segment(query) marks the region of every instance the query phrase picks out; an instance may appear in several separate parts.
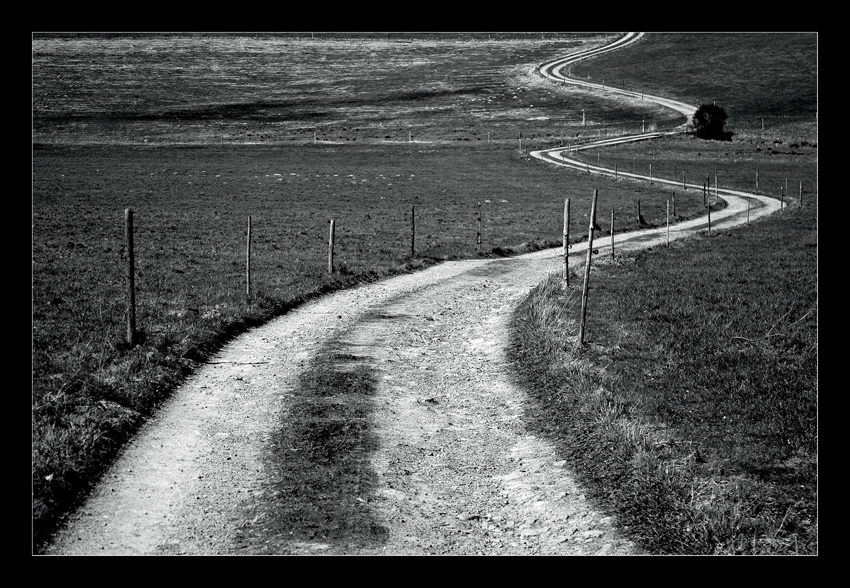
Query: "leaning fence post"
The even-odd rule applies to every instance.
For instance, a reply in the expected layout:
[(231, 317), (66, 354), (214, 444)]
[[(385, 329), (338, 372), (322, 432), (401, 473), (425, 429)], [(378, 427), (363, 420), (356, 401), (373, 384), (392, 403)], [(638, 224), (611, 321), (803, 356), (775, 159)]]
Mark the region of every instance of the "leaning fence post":
[(584, 337), (589, 284), (589, 279), (593, 245), (593, 233), (595, 222), (596, 207), (598, 190), (594, 189), (591, 212), (590, 217), (588, 239), (586, 265), (584, 274), (584, 278), (579, 336), (579, 344), (581, 347), (584, 343)]
[(570, 209), (570, 199), (566, 199), (564, 207), (563, 245), (564, 267), (564, 279), (566, 287), (569, 287), (569, 264), (568, 259), (569, 237)]
[(126, 270), (128, 294), (127, 297), (127, 342), (130, 347), (134, 346), (136, 337), (135, 334), (135, 318), (136, 310), (134, 280), (134, 255), (133, 232), (133, 214), (131, 208), (125, 209), (125, 242), (127, 254), (127, 265)]

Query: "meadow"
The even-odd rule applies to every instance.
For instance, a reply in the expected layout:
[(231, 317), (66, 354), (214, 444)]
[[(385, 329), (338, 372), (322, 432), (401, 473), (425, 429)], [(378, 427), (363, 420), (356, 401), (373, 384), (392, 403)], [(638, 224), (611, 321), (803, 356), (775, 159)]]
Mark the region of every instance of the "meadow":
[[(723, 87), (729, 110), (751, 118), (738, 126), (731, 142), (699, 141), (688, 136), (606, 149), (599, 154), (602, 163), (628, 170), (633, 163), (666, 177), (710, 178), (701, 164), (707, 155), (717, 161), (720, 184), (780, 198), (787, 178), (786, 210), (746, 227), (685, 239), (664, 248), (599, 261), (592, 272), (585, 347), (574, 347), (581, 304), (578, 289), (564, 289), (557, 275), (542, 283), (515, 313), (511, 358), (532, 399), (526, 416), (530, 429), (553, 440), (601, 506), (617, 516), (624, 531), (651, 554), (818, 554), (817, 395), (817, 126), (813, 109), (812, 43), (789, 35), (786, 55), (757, 36), (751, 45), (765, 52), (761, 64), (752, 52), (736, 56), (744, 40), (705, 40), (719, 54), (710, 61), (746, 63), (748, 67)], [(591, 78), (636, 68), (649, 54), (661, 59), (673, 42), (652, 37), (637, 54), (589, 65)], [(684, 82), (665, 96), (700, 86), (698, 77), (685, 78), (686, 61), (676, 66), (669, 69)], [(771, 93), (767, 78), (787, 81), (787, 93)], [(771, 114), (762, 130), (758, 104)], [(660, 68), (646, 79), (661, 85)], [(693, 70), (712, 81), (703, 64)], [(705, 94), (720, 85), (706, 82)]]
[[(230, 36), (226, 35), (36, 36), (33, 40), (33, 543), (40, 545), (93, 484), (120, 447), (192, 370), (231, 337), (322, 293), (454, 258), (508, 254), (560, 243), (563, 199), (572, 197), (576, 214), (574, 240), (581, 240), (592, 190), (600, 189), (600, 210), (619, 209), (616, 232), (637, 228), (636, 201), (649, 224), (662, 224), (668, 190), (628, 181), (607, 180), (552, 167), (527, 157), (525, 150), (638, 128), (643, 119), (661, 128), (681, 123), (661, 109), (561, 87), (528, 75), (532, 65), (576, 48), (580, 43), (601, 43), (612, 35), (523, 35), (383, 37)], [(745, 165), (733, 174), (728, 144), (699, 145), (684, 137), (610, 150), (599, 157), (663, 166), (690, 144), (700, 154), (674, 161), (696, 175), (713, 173), (714, 165), (745, 188), (751, 170)], [(734, 157), (760, 157), (767, 148), (795, 153), (771, 154), (771, 161), (809, 161), (817, 149), (811, 123), (802, 122), (801, 138), (755, 131)], [(138, 346), (126, 346), (123, 217), (125, 207), (134, 210)], [(702, 194), (677, 195), (677, 215), (682, 220), (702, 213)], [(245, 297), (245, 248), (248, 216), (252, 218), (252, 295)], [(327, 274), (328, 219), (336, 219), (335, 274)], [(816, 193), (816, 174), (809, 162), (790, 177)], [(785, 163), (772, 168), (761, 158), (766, 187), (790, 173)], [(410, 213), (416, 206), (416, 249), (410, 256)], [(483, 221), (483, 250), (476, 250), (478, 205)]]
[[(559, 237), (562, 200), (569, 193), (585, 197), (593, 190), (589, 179), (576, 180), (525, 156), (529, 141), (553, 143), (576, 126), (581, 114), (564, 107), (576, 94), (546, 87), (526, 74), (535, 62), (583, 43), (602, 43), (608, 36), (566, 35), (547, 40), (525, 34), (490, 39), (463, 37), (388, 40), (382, 36), (316, 40), (298, 36), (162, 35), (42, 35), (33, 38), (33, 517), (35, 544), (41, 544), (94, 483), (121, 446), (185, 377), (228, 339), (317, 295), (448, 259), (554, 244)], [(123, 215), (126, 207), (134, 210), (138, 346), (129, 349), (125, 339), (126, 299)], [(252, 220), (252, 293), (244, 295), (247, 216)], [(335, 273), (327, 274), (328, 220), (336, 219)], [(612, 121), (625, 122), (634, 112), (598, 100)], [(416, 252), (410, 256), (410, 213), (416, 205)], [(479, 203), (483, 222), (483, 251), (476, 246)], [(624, 187), (610, 197), (631, 201), (633, 187)]]

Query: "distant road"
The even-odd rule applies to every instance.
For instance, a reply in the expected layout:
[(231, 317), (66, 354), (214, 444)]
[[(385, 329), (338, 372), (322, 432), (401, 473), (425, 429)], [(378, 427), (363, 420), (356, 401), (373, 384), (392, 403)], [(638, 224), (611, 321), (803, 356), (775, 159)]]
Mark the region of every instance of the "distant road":
[[(673, 99), (612, 87), (606, 84), (594, 83), (569, 77), (563, 73), (566, 67), (578, 61), (630, 46), (644, 37), (645, 33), (630, 32), (608, 44), (591, 50), (583, 51), (543, 63), (537, 67), (537, 72), (542, 76), (557, 82), (602, 91), (606, 94), (638, 98), (670, 108), (682, 114), (686, 118), (683, 123), (671, 131), (642, 133), (601, 139), (567, 147), (560, 147), (530, 152), (531, 156), (556, 165), (576, 169), (593, 174), (644, 181), (686, 189), (703, 190), (703, 184), (691, 184), (613, 169), (574, 159), (571, 154), (584, 150), (684, 133), (697, 107)], [(759, 216), (779, 210), (779, 204), (775, 199), (746, 192), (715, 187), (716, 194), (726, 200), (728, 207), (727, 212), (738, 213), (732, 215), (736, 224), (742, 222), (740, 212), (747, 209), (747, 199), (751, 206), (759, 208)], [(693, 220), (680, 225), (671, 226), (671, 230), (693, 230)], [(720, 216), (715, 212), (714, 225)], [(702, 219), (698, 219), (701, 225), (707, 223)]]

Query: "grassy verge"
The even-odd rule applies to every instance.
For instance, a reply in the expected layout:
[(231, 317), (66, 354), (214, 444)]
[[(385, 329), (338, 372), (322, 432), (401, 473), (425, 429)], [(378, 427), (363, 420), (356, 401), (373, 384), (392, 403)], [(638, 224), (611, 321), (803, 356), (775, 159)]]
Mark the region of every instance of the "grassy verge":
[(557, 275), (540, 285), (515, 313), (512, 359), (533, 400), (527, 415), (532, 429), (553, 439), (598, 500), (617, 515), (626, 532), (651, 553), (720, 554), (817, 554), (817, 248), (816, 205), (808, 205), (755, 223), (752, 227), (691, 239), (677, 246), (597, 264), (592, 273), (587, 329), (589, 343), (581, 352), (574, 349), (581, 294), (574, 289), (564, 292)]

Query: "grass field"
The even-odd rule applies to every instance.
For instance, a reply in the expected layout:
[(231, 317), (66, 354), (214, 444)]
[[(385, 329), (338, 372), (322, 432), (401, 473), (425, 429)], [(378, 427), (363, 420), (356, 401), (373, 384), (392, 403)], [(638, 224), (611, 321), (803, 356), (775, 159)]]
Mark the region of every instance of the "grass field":
[[(668, 192), (638, 183), (606, 180), (554, 168), (519, 154), (518, 137), (534, 148), (634, 128), (645, 118), (662, 127), (678, 122), (665, 111), (555, 86), (527, 75), (532, 65), (586, 43), (600, 43), (609, 36), (482, 35), (423, 39), (364, 37), (357, 40), (229, 36), (37, 37), (33, 40), (33, 537), (37, 546), (94, 482), (117, 450), (185, 376), (228, 338), (287, 310), (310, 296), (451, 258), (476, 256), (477, 204), (482, 203), (484, 253), (558, 244), (563, 198), (571, 197), (580, 217), (593, 189), (600, 189), (600, 210), (619, 209), (617, 231), (637, 228), (636, 200), (649, 224), (661, 224)], [(123, 210), (134, 208), (139, 345), (129, 350), (124, 342)], [(749, 170), (735, 171), (725, 145), (710, 145), (678, 163), (698, 174), (717, 166), (729, 181), (746, 181)], [(602, 157), (662, 162), (690, 143), (686, 137), (655, 145), (663, 154), (649, 153), (650, 143), (603, 153)], [(797, 162), (797, 150), (816, 155), (816, 140), (802, 123), (800, 137), (771, 134), (770, 149), (793, 152), (770, 156)], [(252, 301), (245, 301), (245, 243), (248, 215), (252, 215)], [(686, 219), (702, 212), (702, 195), (677, 196), (677, 215)], [(326, 267), (328, 221), (335, 218), (337, 272), (329, 277)], [(816, 191), (816, 175), (805, 164), (790, 179)], [(735, 148), (758, 157), (768, 146), (754, 130), (752, 140)], [(762, 168), (767, 187), (789, 172), (784, 164)], [(416, 254), (410, 258), (410, 210), (416, 205)], [(581, 127), (581, 109), (588, 111), (588, 126)]]
[[(716, 50), (719, 63), (744, 63), (749, 68), (723, 86), (731, 111), (756, 119), (759, 103), (772, 115), (765, 123), (740, 125), (731, 142), (700, 141), (685, 137), (606, 149), (600, 153), (601, 163), (630, 170), (634, 160), (645, 171), (652, 162), (654, 177), (679, 178), (684, 169), (689, 182), (706, 179), (706, 156), (717, 162), (720, 185), (779, 197), (788, 177), (787, 210), (747, 227), (690, 239), (656, 250), (599, 262), (592, 273), (587, 329), (588, 344), (580, 351), (574, 348), (581, 305), (577, 288), (565, 292), (557, 275), (540, 285), (515, 313), (512, 359), (532, 398), (526, 418), (532, 430), (553, 440), (603, 508), (617, 515), (624, 530), (651, 554), (817, 554), (817, 126), (812, 115), (811, 41), (788, 37), (789, 55), (780, 55), (759, 35), (751, 46), (767, 53), (759, 64), (756, 52), (735, 56), (743, 41), (711, 37), (704, 44)], [(647, 79), (650, 93), (661, 90), (663, 65), (684, 82), (664, 94), (687, 100), (702, 78), (685, 76), (688, 62), (661, 61), (682, 38), (651, 38), (632, 54), (587, 65), (591, 77), (626, 71)], [(787, 83), (787, 93), (776, 93), (758, 80), (765, 70)], [(704, 92), (710, 95), (718, 85), (705, 84)], [(803, 181), (803, 207), (799, 206), (799, 186)], [(809, 59), (787, 61), (792, 53)], [(710, 80), (703, 66), (694, 70)], [(652, 75), (641, 63), (653, 63)]]
[(553, 438), (599, 501), (617, 515), (633, 537), (651, 553), (817, 554), (817, 311), (815, 202), (741, 229), (695, 238), (671, 247), (599, 265), (592, 275), (586, 348), (579, 352), (565, 342), (573, 340), (581, 304), (577, 287), (565, 294), (556, 275), (539, 287), (517, 312), (513, 358), (533, 399), (528, 414), (532, 429)]

